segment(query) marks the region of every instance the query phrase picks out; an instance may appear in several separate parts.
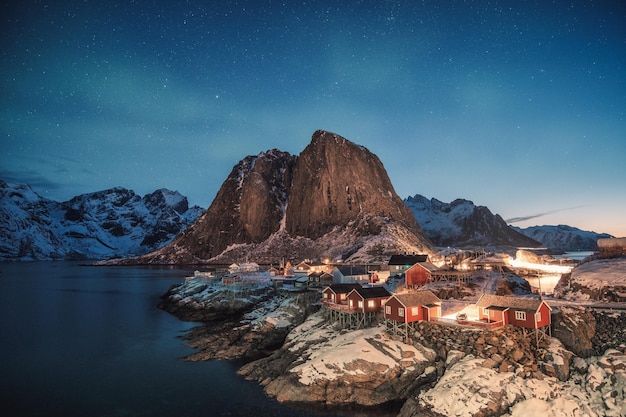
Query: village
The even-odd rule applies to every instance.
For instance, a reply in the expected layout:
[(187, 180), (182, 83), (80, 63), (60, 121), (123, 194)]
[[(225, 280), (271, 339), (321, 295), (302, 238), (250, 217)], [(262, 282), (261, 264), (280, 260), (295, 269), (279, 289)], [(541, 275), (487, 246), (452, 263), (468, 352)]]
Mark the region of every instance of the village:
[[(187, 280), (201, 280), (226, 287), (235, 294), (244, 297), (260, 286), (271, 284), (276, 291), (292, 296), (304, 297), (309, 303), (318, 304), (325, 318), (340, 328), (355, 330), (383, 323), (388, 333), (401, 338), (409, 344), (418, 323), (426, 322), (477, 329), (496, 329), (509, 325), (519, 327), (538, 344), (540, 340), (550, 335), (551, 308), (539, 294), (528, 293), (495, 295), (500, 280), (508, 270), (505, 262), (496, 257), (481, 256), (465, 261), (455, 269), (445, 264), (441, 267), (436, 266), (426, 254), (391, 255), (386, 265), (348, 265), (339, 263), (303, 261), (293, 266), (288, 262), (277, 267), (271, 266), (263, 272), (258, 264), (251, 262), (229, 265), (227, 273), (197, 272)], [(482, 282), (482, 293), (475, 302), (466, 301), (442, 300), (429, 287), (440, 285), (462, 289), (477, 286), (474, 281)]]
[[(237, 372), (245, 378), (259, 382), (269, 396), (283, 402), (375, 406), (397, 399), (406, 400), (401, 416), (423, 415), (424, 407), (433, 407), (442, 415), (452, 415), (456, 406), (465, 410), (460, 415), (474, 416), (493, 406), (497, 416), (514, 405), (522, 412), (529, 402), (547, 408), (559, 402), (558, 409), (566, 410), (573, 415), (624, 415), (623, 398), (624, 322), (623, 301), (590, 298), (577, 287), (582, 281), (590, 288), (595, 283), (600, 286), (594, 293), (606, 294), (605, 282), (615, 282), (615, 289), (623, 282), (623, 247), (616, 258), (601, 247), (594, 260), (581, 262), (555, 261), (547, 257), (535, 260), (532, 254), (518, 251), (515, 256), (480, 251), (467, 255), (396, 254), (382, 265), (358, 265), (335, 261), (307, 261), (261, 266), (253, 262), (225, 265), (222, 269), (196, 271), (162, 297), (164, 309), (186, 320), (204, 323), (184, 338), (195, 352), (184, 360), (196, 361), (244, 358), (253, 359)], [(571, 272), (572, 277), (561, 281), (574, 282), (568, 297), (556, 296), (556, 287), (540, 283), (541, 268)], [(575, 271), (587, 265), (597, 273), (584, 272), (582, 276)], [(605, 414), (594, 414), (594, 410), (605, 410)], [(406, 396), (409, 389), (416, 397)], [(451, 404), (451, 395), (459, 398)]]

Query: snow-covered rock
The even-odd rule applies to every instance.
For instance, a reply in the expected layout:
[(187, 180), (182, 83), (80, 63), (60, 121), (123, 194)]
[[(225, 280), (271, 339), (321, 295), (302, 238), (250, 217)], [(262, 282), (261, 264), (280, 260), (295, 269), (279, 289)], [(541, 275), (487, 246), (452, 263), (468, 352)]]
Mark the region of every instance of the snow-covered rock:
[(602, 259), (594, 259), (583, 262), (573, 269), (570, 276), (563, 277), (555, 288), (555, 292), (559, 297), (570, 300), (582, 300), (623, 301), (626, 297), (626, 257)]
[(462, 417), (491, 416), (521, 417), (550, 416), (568, 416), (573, 417), (596, 416), (626, 416), (626, 371), (623, 366), (626, 356), (622, 351), (612, 350), (607, 352), (601, 357), (594, 357), (587, 360), (589, 364), (587, 370), (580, 374), (575, 374), (566, 381), (560, 381), (556, 378), (546, 377), (542, 379), (524, 378), (515, 372), (500, 372), (484, 366), (484, 360), (468, 356), (448, 368), (443, 376), (432, 389), (423, 392), (408, 401), (400, 412), (400, 417), (415, 417), (423, 415), (438, 415)]
[(282, 348), (270, 356), (244, 366), (239, 372), (248, 378), (257, 380), (264, 386), (267, 394), (282, 402), (308, 402), (326, 404), (371, 406), (404, 398), (417, 387), (434, 381), (437, 375), (431, 359), (435, 354), (425, 355), (422, 350), (389, 337), (381, 326), (350, 331), (339, 331), (329, 322), (325, 320), (321, 312), (313, 315), (289, 334)]

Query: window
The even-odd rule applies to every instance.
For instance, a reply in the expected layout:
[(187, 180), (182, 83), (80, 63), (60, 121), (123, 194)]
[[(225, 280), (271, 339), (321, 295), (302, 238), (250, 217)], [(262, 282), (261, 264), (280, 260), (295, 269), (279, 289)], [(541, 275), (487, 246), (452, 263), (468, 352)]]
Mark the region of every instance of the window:
[(387, 305), (386, 307), (385, 305), (385, 314), (391, 314), (391, 306)]
[(401, 307), (401, 308), (398, 309), (398, 314), (400, 317), (404, 317), (405, 313), (404, 310), (405, 309)]
[(540, 322), (541, 320), (541, 312), (540, 311), (535, 314), (536, 322)]
[(419, 315), (418, 308), (419, 307), (411, 307), (411, 315), (413, 316), (417, 316)]
[(483, 307), (482, 310), (482, 314), (483, 316), (487, 316), (488, 318), (489, 314), (488, 309), (485, 307)]
[(515, 318), (516, 320), (525, 321), (526, 319), (526, 312), (522, 311), (515, 311)]
[(358, 308), (362, 309), (363, 307), (363, 302), (364, 301), (360, 300), (358, 302)]
[(375, 300), (368, 300), (368, 308), (374, 308), (376, 304), (375, 305)]

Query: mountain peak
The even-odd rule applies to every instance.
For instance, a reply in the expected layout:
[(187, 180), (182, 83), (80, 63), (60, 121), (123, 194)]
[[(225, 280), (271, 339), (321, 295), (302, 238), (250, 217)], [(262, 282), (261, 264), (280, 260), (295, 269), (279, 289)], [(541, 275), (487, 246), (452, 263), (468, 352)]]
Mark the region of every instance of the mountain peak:
[(383, 259), (387, 254), (399, 251), (431, 251), (432, 245), (424, 235), (412, 214), (395, 192), (380, 160), (368, 150), (334, 133), (318, 130), (312, 136), (311, 142), (297, 157), (275, 149), (245, 158), (235, 166), (223, 184), (210, 207), (200, 218), (169, 245), (138, 260), (143, 263), (233, 262), (245, 257), (253, 257), (259, 262), (274, 262), (280, 258), (293, 259), (336, 257), (355, 259)]

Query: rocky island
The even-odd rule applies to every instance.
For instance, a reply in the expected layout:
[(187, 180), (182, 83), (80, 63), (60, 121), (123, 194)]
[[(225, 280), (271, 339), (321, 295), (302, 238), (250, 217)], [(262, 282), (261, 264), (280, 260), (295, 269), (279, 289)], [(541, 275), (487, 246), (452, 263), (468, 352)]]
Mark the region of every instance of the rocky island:
[[(624, 400), (626, 391), (626, 316), (623, 311), (593, 308), (588, 304), (553, 300), (552, 337), (542, 338), (538, 343), (518, 327), (510, 326), (489, 330), (442, 322), (418, 322), (408, 339), (388, 331), (380, 317), (369, 326), (357, 329), (345, 328), (329, 319), (318, 303), (319, 292), (293, 293), (273, 288), (270, 280), (244, 292), (230, 293), (234, 289), (189, 278), (164, 295), (161, 307), (184, 319), (206, 322), (185, 336), (187, 343), (198, 351), (187, 360), (244, 358), (249, 362), (239, 370), (240, 374), (261, 384), (269, 396), (286, 403), (309, 403), (318, 407), (342, 406), (397, 408), (399, 416), (527, 416), (530, 412), (558, 416), (623, 416), (626, 411)], [(468, 284), (460, 300), (443, 300), (453, 306), (460, 302), (469, 307), (482, 289), (482, 278), (478, 277)], [(432, 289), (442, 295), (453, 293), (446, 285), (431, 285)], [(614, 267), (626, 271), (626, 260), (614, 259)], [(517, 279), (512, 277), (499, 287), (515, 288)]]

